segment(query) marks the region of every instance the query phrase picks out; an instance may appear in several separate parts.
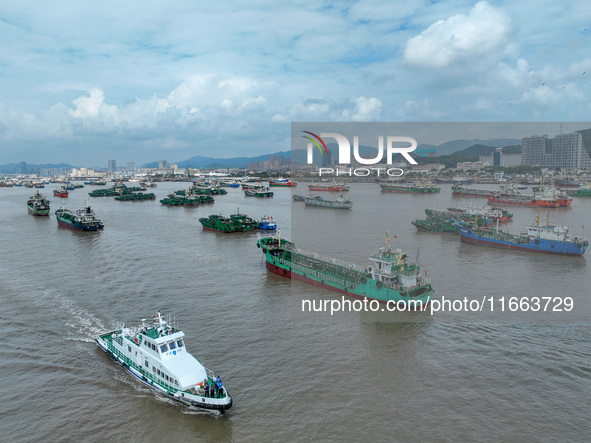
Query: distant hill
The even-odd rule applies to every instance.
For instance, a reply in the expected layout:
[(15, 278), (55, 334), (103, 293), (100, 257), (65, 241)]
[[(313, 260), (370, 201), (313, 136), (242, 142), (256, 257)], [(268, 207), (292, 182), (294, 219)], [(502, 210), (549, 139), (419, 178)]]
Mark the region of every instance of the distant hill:
[[(78, 167), (67, 164), (63, 163), (55, 164), (51, 163), (47, 164), (31, 164), (27, 163), (26, 168), (29, 173), (38, 173), (42, 169), (70, 169)], [(13, 174), (18, 174), (22, 172), (20, 163), (10, 163), (8, 164), (0, 165), (0, 173)]]
[(500, 138), (498, 139), (493, 139), (483, 140), (479, 139), (465, 140), (454, 140), (446, 142), (438, 146), (436, 146), (438, 155), (445, 155), (460, 151), (472, 146), (477, 145), (492, 147), (494, 148), (521, 144), (521, 139)]
[[(291, 151), (281, 151), (273, 154), (266, 154), (253, 157), (215, 158), (197, 155), (185, 160), (169, 162), (169, 164), (177, 164), (179, 168), (206, 168), (208, 167), (213, 169), (222, 168), (244, 168), (250, 163), (255, 162), (268, 161), (271, 155), (275, 155), (276, 158), (279, 155), (283, 155), (284, 159), (291, 158)], [(140, 166), (143, 168), (158, 168), (159, 164), (158, 160)]]
[[(444, 164), (448, 168), (456, 167), (458, 162), (478, 161), (480, 157), (492, 154), (498, 147), (488, 146), (480, 144), (475, 144), (461, 150), (448, 154), (435, 157), (419, 157), (417, 160), (419, 164), (440, 163)], [(517, 154), (521, 152), (521, 145), (511, 145), (507, 146), (502, 146), (503, 154)]]

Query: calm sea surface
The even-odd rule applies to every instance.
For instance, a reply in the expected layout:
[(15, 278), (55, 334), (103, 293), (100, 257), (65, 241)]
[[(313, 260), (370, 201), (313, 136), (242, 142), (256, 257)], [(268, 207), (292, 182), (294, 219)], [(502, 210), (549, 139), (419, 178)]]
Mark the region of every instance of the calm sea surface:
[[(1, 368), (0, 441), (312, 441), (588, 441), (591, 430), (591, 302), (589, 258), (556, 257), (460, 244), (458, 236), (418, 233), (410, 221), (423, 217), (424, 209), (483, 204), (481, 199), (452, 198), (449, 184), (437, 195), (380, 194), (378, 184), (353, 184), (347, 196), (355, 203), (351, 210), (327, 210), (292, 202), (290, 189), (276, 188), (272, 199), (246, 198), (240, 189), (230, 189), (213, 204), (194, 208), (163, 207), (158, 201), (118, 202), (111, 198), (89, 198), (90, 186), (70, 192), (64, 207), (76, 210), (87, 200), (106, 226), (102, 232), (84, 233), (58, 227), (53, 212), (62, 202), (51, 195), (55, 184), (40, 190), (52, 199), (51, 217), (28, 216), (25, 202), (34, 190), (23, 188), (0, 188), (0, 295)], [(300, 300), (340, 300), (342, 296), (267, 273), (254, 233), (224, 235), (202, 230), (198, 218), (214, 213), (230, 214), (238, 209), (258, 219), (266, 212), (278, 221), (282, 237), (294, 240), (297, 246), (366, 266), (368, 256), (384, 243), (387, 229), (393, 246), (403, 248), (426, 269), (439, 299), (557, 296), (574, 298), (572, 312), (528, 313), (495, 312), (391, 313), (377, 317), (364, 313), (301, 313)], [(234, 407), (223, 417), (192, 411), (142, 386), (97, 347), (92, 337), (122, 321), (131, 327), (160, 310), (173, 316), (186, 334), (187, 349), (205, 365), (220, 374), (234, 400)], [(591, 229), (591, 199), (575, 199), (570, 209), (552, 209), (549, 222), (569, 226), (573, 234), (589, 236)], [(517, 234), (536, 218), (535, 209), (513, 207), (514, 221), (500, 228)], [(154, 190), (159, 200), (174, 189), (188, 188), (186, 183), (160, 183)], [(306, 194), (303, 182), (292, 192)]]

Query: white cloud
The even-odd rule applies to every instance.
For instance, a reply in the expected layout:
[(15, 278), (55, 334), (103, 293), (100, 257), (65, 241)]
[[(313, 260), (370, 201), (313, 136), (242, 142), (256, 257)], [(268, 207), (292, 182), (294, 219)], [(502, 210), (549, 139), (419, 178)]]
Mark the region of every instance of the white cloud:
[(506, 48), (511, 30), (511, 19), (505, 12), (492, 6), (484, 0), (475, 5), (468, 15), (460, 14), (452, 16), (445, 20), (440, 20), (431, 25), (419, 35), (408, 40), (404, 52), (404, 60), (408, 65), (424, 68), (443, 68), (453, 65), (474, 63), (484, 58), (489, 58), (492, 52)]
[(350, 119), (354, 121), (374, 121), (379, 119), (383, 105), (381, 101), (374, 97), (367, 98), (362, 96), (355, 99), (355, 107), (352, 111), (345, 109), (342, 114), (345, 119)]

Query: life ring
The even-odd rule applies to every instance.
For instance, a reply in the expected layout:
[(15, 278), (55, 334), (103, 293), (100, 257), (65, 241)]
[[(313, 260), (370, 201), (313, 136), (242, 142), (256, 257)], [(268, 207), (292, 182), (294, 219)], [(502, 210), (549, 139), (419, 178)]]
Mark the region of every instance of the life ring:
[(138, 344), (139, 344), (139, 340), (137, 336), (135, 338), (135, 343)]
[(379, 289), (381, 289), (383, 285), (381, 281), (377, 281), (376, 283), (376, 287)]

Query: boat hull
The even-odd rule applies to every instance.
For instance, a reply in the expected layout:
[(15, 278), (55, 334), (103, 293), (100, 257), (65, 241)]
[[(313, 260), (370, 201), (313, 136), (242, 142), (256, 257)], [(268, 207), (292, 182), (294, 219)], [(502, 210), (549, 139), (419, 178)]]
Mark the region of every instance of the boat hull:
[(560, 255), (581, 256), (585, 253), (587, 246), (584, 242), (575, 243), (558, 241), (543, 239), (533, 239), (528, 243), (519, 243), (514, 241), (510, 241), (502, 239), (488, 237), (479, 235), (468, 228), (460, 227), (460, 240), (464, 243), (475, 245), (493, 247), (505, 249), (519, 250), (531, 252)]
[(49, 207), (48, 209), (34, 209), (28, 206), (27, 208), (30, 215), (39, 216), (49, 216), (50, 211)]
[(490, 204), (494, 204), (516, 206), (523, 206), (540, 207), (555, 208), (563, 206), (570, 206), (571, 200), (562, 201), (562, 205), (558, 200), (543, 200), (539, 199), (525, 200), (511, 200), (493, 197), (488, 196), (488, 201)]
[(294, 266), (275, 256), (268, 249), (262, 248), (265, 255), (267, 269), (273, 273), (284, 277), (296, 280), (335, 292), (356, 298), (374, 300), (384, 303), (392, 302), (406, 304), (406, 310), (424, 311), (429, 305), (434, 294), (433, 290), (430, 285), (410, 289), (407, 293), (399, 291), (390, 287), (383, 286), (382, 283), (369, 278), (361, 278), (355, 283), (343, 279), (344, 285), (330, 280), (313, 269), (308, 269), (299, 264)]

